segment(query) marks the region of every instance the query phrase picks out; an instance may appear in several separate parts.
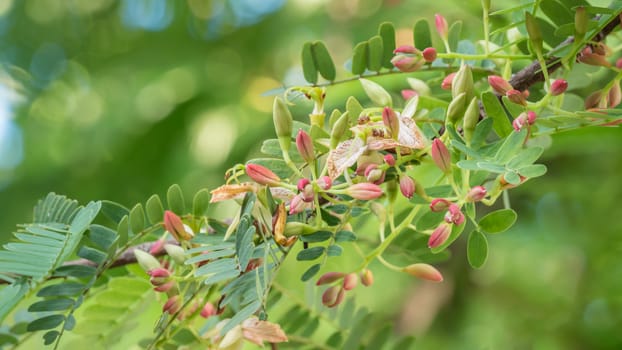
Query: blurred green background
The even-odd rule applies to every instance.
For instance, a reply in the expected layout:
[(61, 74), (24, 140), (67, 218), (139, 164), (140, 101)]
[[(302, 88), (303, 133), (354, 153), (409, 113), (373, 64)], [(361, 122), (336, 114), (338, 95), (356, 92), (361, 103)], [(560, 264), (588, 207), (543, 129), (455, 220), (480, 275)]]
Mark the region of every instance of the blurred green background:
[[(348, 59), (354, 44), (373, 35), (379, 23), (391, 20), (398, 29), (398, 44), (409, 42), (414, 21), (441, 13), (449, 20), (464, 20), (465, 36), (476, 39), (481, 32), (479, 1), (321, 0), (191, 0), (177, 1), (155, 0), (0, 0), (0, 241), (7, 241), (16, 223), (29, 222), (35, 201), (51, 190), (86, 202), (93, 199), (109, 199), (128, 205), (145, 200), (153, 193), (163, 194), (171, 183), (178, 183), (190, 194), (203, 187), (214, 188), (223, 182), (224, 170), (257, 154), (262, 140), (273, 136), (269, 90), (303, 83), (298, 53), (305, 40), (325, 40), (344, 78), (346, 74), (340, 64)], [(490, 238), (491, 254), (484, 269), (476, 271), (467, 267), (463, 241), (457, 242), (452, 259), (440, 266), (447, 280), (435, 286), (373, 266), (377, 285), (355, 291), (360, 302), (383, 312), (401, 334), (415, 334), (421, 348), (502, 349), (622, 349), (622, 205), (622, 190), (618, 177), (622, 169), (622, 133), (619, 128), (594, 128), (556, 135), (544, 158), (550, 173), (511, 192), (511, 202), (520, 215), (518, 225), (510, 231)], [(602, 85), (596, 80), (578, 92), (585, 94)], [(295, 115), (303, 121), (308, 104)], [(492, 2), (495, 9), (514, 2)]]

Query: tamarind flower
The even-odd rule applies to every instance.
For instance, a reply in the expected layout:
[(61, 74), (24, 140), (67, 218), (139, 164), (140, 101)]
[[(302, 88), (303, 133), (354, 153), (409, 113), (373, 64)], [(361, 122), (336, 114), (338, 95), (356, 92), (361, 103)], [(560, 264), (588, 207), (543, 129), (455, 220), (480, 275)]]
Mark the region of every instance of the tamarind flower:
[(452, 88), (452, 86), (453, 80), (456, 74), (454, 71), (453, 73), (451, 73), (444, 78), (441, 84), (441, 88), (444, 90), (451, 90)]
[(442, 274), (434, 267), (428, 264), (422, 263), (415, 263), (417, 264), (412, 264), (402, 269), (402, 271), (419, 278), (435, 282), (442, 282), (443, 278)]
[(451, 225), (445, 222), (443, 222), (434, 230), (430, 237), (428, 241), (428, 248), (434, 248), (440, 246), (447, 241), (451, 232)]
[(497, 94), (502, 95), (506, 95), (508, 91), (512, 90), (514, 89), (510, 83), (503, 78), (499, 76), (494, 75), (490, 75), (489, 77), (488, 75), (488, 80), (489, 84), (491, 87)]
[(455, 204), (450, 204), (449, 208), (444, 217), (445, 222), (460, 225), (465, 222), (465, 217), (458, 206)]
[(471, 188), (467, 195), (466, 200), (469, 202), (476, 202), (480, 201), (485, 198), (486, 194), (487, 196), (487, 191), (485, 187), (481, 186), (476, 186)]
[(568, 86), (568, 84), (566, 80), (562, 79), (556, 79), (551, 85), (550, 94), (553, 96), (557, 96), (563, 93), (567, 90)]
[(278, 186), (281, 180), (276, 174), (269, 169), (261, 165), (249, 163), (245, 166), (246, 173), (250, 178), (259, 184), (263, 185), (272, 186)]
[(382, 189), (378, 185), (371, 183), (360, 183), (349, 186), (346, 190), (346, 194), (347, 194), (355, 199), (362, 200), (372, 200), (380, 197), (383, 193)]

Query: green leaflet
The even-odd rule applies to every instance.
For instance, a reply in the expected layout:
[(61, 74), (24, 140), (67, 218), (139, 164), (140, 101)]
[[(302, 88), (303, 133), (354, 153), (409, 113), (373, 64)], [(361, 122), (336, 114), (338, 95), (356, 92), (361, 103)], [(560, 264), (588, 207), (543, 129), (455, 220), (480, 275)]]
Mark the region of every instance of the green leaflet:
[(202, 216), (206, 215), (209, 207), (210, 195), (209, 191), (206, 189), (202, 189), (196, 193), (193, 199), (193, 214), (196, 216)]
[(162, 222), (163, 218), (164, 212), (163, 206), (159, 196), (154, 194), (147, 200), (146, 205), (146, 212), (149, 223), (154, 224), (160, 222)]
[(351, 68), (352, 73), (356, 75), (360, 75), (364, 73), (366, 69), (367, 65), (368, 45), (367, 40), (356, 45), (353, 50), (353, 54)]
[(383, 53), (382, 64), (383, 68), (392, 69), (394, 65), (390, 62), (393, 56), (393, 52), (396, 47), (395, 29), (393, 24), (389, 22), (384, 22), (379, 25), (378, 35), (381, 37), (383, 46)]
[(370, 71), (374, 71), (378, 72), (382, 67), (384, 51), (382, 39), (378, 34), (369, 39), (367, 47), (368, 52), (367, 57), (367, 66)]
[(312, 51), (315, 65), (321, 76), (326, 79), (330, 81), (335, 80), (336, 76), (336, 69), (333, 61), (331, 57), (325, 44), (321, 41), (315, 41), (312, 46)]
[(314, 60), (312, 50), (312, 42), (305, 42), (302, 48), (301, 59), (304, 77), (306, 81), (312, 84), (316, 84), (318, 77), (318, 72)]
[(514, 223), (516, 221), (517, 215), (512, 209), (502, 209), (490, 213), (485, 216), (481, 218), (478, 224), (481, 230), (486, 233), (491, 234), (500, 233), (505, 231), (511, 227)]
[(493, 128), (497, 134), (502, 138), (504, 138), (511, 133), (513, 129), (507, 115), (498, 99), (493, 93), (489, 92), (482, 93), (482, 102), (484, 106), (487, 116), (493, 120)]
[(467, 256), (469, 264), (474, 268), (479, 268), (483, 266), (487, 258), (488, 254), (488, 244), (485, 235), (478, 231), (472, 231), (469, 235), (467, 245)]
[(181, 189), (179, 185), (175, 184), (170, 186), (167, 192), (167, 201), (169, 209), (178, 215), (181, 215), (185, 214), (185, 206), (184, 197)]
[(414, 38), (414, 44), (417, 49), (422, 50), (428, 47), (432, 47), (432, 41), (429, 24), (426, 19), (421, 19), (415, 23), (413, 30)]
[(129, 225), (131, 232), (135, 235), (139, 233), (144, 229), (145, 225), (145, 217), (143, 209), (141, 204), (139, 203), (134, 206), (130, 212), (129, 217)]

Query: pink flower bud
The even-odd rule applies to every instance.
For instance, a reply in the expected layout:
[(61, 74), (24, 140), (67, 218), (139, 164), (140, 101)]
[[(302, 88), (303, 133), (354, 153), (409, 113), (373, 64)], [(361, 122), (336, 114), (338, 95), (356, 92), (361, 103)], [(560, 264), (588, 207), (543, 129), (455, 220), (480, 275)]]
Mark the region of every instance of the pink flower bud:
[(448, 209), (451, 203), (451, 202), (443, 198), (436, 198), (431, 201), (430, 206), (430, 210), (433, 212), (440, 212)]
[(164, 268), (160, 268), (162, 267), (154, 269), (153, 269), (148, 272), (148, 274), (152, 277), (170, 277), (170, 271)]
[(399, 120), (397, 114), (393, 109), (389, 107), (385, 107), (383, 110), (382, 115), (383, 124), (392, 137), (396, 140), (399, 133)]
[(452, 203), (449, 207), (444, 217), (445, 222), (460, 225), (465, 222), (465, 217), (458, 206), (457, 205)]
[(516, 132), (517, 131), (523, 130), (522, 129), (526, 124), (524, 119), (520, 118), (517, 117), (517, 118), (513, 120), (512, 125)]
[(281, 180), (275, 173), (265, 167), (258, 164), (246, 164), (246, 174), (254, 181), (262, 185), (273, 186), (278, 186)]
[(330, 189), (332, 185), (332, 181), (330, 177), (328, 176), (322, 176), (317, 180), (317, 184), (322, 190), (326, 190), (325, 191)]
[(621, 90), (619, 81), (615, 81), (608, 93), (608, 106), (609, 108), (613, 108), (619, 105), (622, 101), (622, 90)]
[(425, 61), (424, 61), (422, 57), (418, 56), (408, 56), (400, 54), (392, 58), (391, 62), (396, 68), (402, 72), (412, 72), (416, 71), (421, 68)]
[(379, 169), (377, 164), (371, 164), (367, 166), (365, 170), (364, 175), (366, 177), (367, 181), (373, 183), (377, 185), (381, 184), (384, 180), (385, 176), (385, 172), (380, 169)]
[(351, 290), (355, 288), (358, 282), (358, 278), (357, 274), (353, 273), (351, 273), (346, 275), (343, 279), (343, 281), (342, 285), (343, 289), (347, 291)]
[(332, 307), (337, 305), (336, 304), (338, 300), (339, 295), (342, 291), (343, 289), (341, 287), (337, 286), (333, 286), (324, 291), (322, 295), (322, 304), (328, 307)]
[(511, 102), (525, 106), (527, 104), (525, 96), (522, 92), (521, 92), (517, 90), (514, 89), (507, 91), (506, 95)]
[(402, 175), (401, 177), (400, 175), (400, 190), (403, 195), (408, 199), (412, 198), (413, 195), (415, 191), (415, 186), (416, 186), (414, 181), (410, 176), (406, 175)]
[(403, 269), (404, 272), (408, 273), (413, 276), (423, 279), (435, 282), (443, 282), (443, 277), (441, 273), (437, 269), (432, 266), (428, 264), (422, 263), (417, 263), (408, 266)]
[(537, 116), (534, 111), (528, 111), (527, 114), (527, 121), (529, 125), (533, 125), (535, 123)]
[(166, 210), (164, 213), (164, 226), (167, 231), (179, 242), (182, 240), (188, 240), (192, 238), (190, 234), (186, 230), (182, 221), (180, 217), (170, 210)]
[(209, 302), (206, 302), (202, 309), (200, 313), (200, 316), (204, 318), (208, 318), (211, 316), (216, 315), (217, 311), (213, 304)]
[(151, 282), (153, 286), (154, 284), (154, 291), (165, 293), (170, 291), (175, 285), (175, 281), (171, 280), (167, 282), (160, 284), (158, 284), (152, 277)]
[(429, 48), (425, 48), (422, 52), (422, 55), (425, 61), (431, 63), (429, 62), (433, 62), (436, 58), (437, 56), (437, 52), (436, 49), (432, 47), (427, 47)]
[(453, 80), (456, 74), (454, 71), (453, 73), (451, 73), (444, 78), (441, 84), (441, 88), (444, 90), (451, 90), (452, 88), (452, 86)]
[(442, 38), (447, 41), (448, 35), (448, 24), (446, 20), (443, 16), (439, 14), (435, 14), (435, 23), (436, 29), (441, 38)]
[(316, 283), (317, 286), (332, 283), (338, 280), (343, 278), (346, 274), (339, 272), (327, 272), (320, 277)]
[(586, 109), (597, 108), (605, 108), (607, 104), (608, 96), (603, 94), (602, 90), (597, 90), (588, 96), (585, 100), (585, 107)]
[(367, 287), (372, 285), (374, 281), (374, 279), (372, 271), (368, 269), (365, 269), (361, 274), (361, 283), (365, 286)]
[(151, 247), (148, 252), (152, 255), (156, 255), (162, 251), (165, 240), (163, 239), (158, 239)]
[(301, 178), (297, 183), (297, 187), (298, 191), (302, 192), (309, 183), (310, 185), (310, 180), (306, 178)]
[(428, 241), (428, 248), (435, 248), (441, 245), (447, 241), (451, 232), (451, 226), (447, 223), (441, 223), (433, 232), (430, 237)]
[(383, 193), (382, 189), (378, 185), (366, 182), (367, 183), (361, 183), (355, 184), (351, 186), (346, 189), (346, 194), (347, 194), (355, 199), (362, 200), (371, 200), (379, 198)]
[(312, 184), (307, 184), (299, 194), (301, 198), (302, 198), (304, 202), (312, 202), (315, 196), (315, 193)]
[(401, 90), (401, 94), (404, 100), (409, 100), (414, 97), (418, 95), (417, 91), (410, 89), (403, 89), (405, 90)]
[(171, 315), (176, 313), (179, 309), (181, 306), (181, 301), (179, 295), (175, 295), (170, 297), (169, 297), (163, 307), (163, 312), (171, 314)]
[(501, 77), (499, 76), (494, 75), (490, 75), (489, 77), (488, 75), (488, 81), (490, 85), (495, 92), (500, 95), (506, 95), (508, 91), (513, 90), (513, 88), (510, 83)]
[(566, 80), (562, 79), (556, 79), (551, 85), (551, 87), (550, 92), (552, 96), (557, 96), (563, 93), (567, 90), (568, 86), (568, 84)]
[(398, 47), (392, 52), (395, 54), (403, 53), (404, 54), (418, 54), (419, 52), (414, 46), (410, 45), (403, 45)]
[(299, 194), (298, 194), (291, 199), (290, 203), (290, 207), (289, 214), (291, 215), (296, 214), (301, 212), (306, 208), (306, 204), (301, 195)]
[(311, 163), (315, 160), (315, 156), (314, 151), (313, 142), (310, 136), (304, 130), (300, 129), (298, 132), (296, 139), (296, 144), (298, 152), (307, 163)]
[(487, 191), (485, 187), (481, 186), (476, 186), (471, 188), (467, 195), (467, 198), (466, 198), (468, 202), (476, 202), (480, 201), (485, 198), (486, 194), (487, 196)]
[(616, 64), (615, 64), (618, 69), (622, 69), (622, 58), (619, 58), (616, 62)]
[(386, 154), (384, 157), (384, 159), (385, 163), (391, 167), (395, 166), (395, 159), (393, 155), (391, 154)]
[(439, 169), (446, 173), (451, 172), (451, 158), (448, 150), (444, 143), (437, 137), (432, 143), (431, 154), (432, 159)]
[(607, 60), (604, 55), (603, 55), (596, 53), (592, 53), (591, 50), (583, 50), (583, 52), (578, 56), (577, 60), (582, 63), (584, 63), (590, 65), (608, 67), (612, 66), (611, 65)]

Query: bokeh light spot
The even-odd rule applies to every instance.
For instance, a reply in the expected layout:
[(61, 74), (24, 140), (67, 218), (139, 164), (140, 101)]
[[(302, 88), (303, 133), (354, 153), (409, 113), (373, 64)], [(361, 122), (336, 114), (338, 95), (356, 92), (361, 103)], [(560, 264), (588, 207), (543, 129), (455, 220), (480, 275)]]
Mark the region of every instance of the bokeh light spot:
[(237, 135), (235, 114), (231, 108), (224, 108), (215, 111), (207, 112), (198, 117), (195, 126), (190, 129), (196, 133), (192, 135), (193, 140), (191, 150), (194, 157), (197, 163), (206, 167), (219, 165), (227, 159)]
[(124, 0), (121, 9), (121, 15), (124, 25), (131, 28), (143, 29), (151, 31), (159, 31), (168, 27), (172, 21), (174, 12), (173, 3), (166, 0)]

